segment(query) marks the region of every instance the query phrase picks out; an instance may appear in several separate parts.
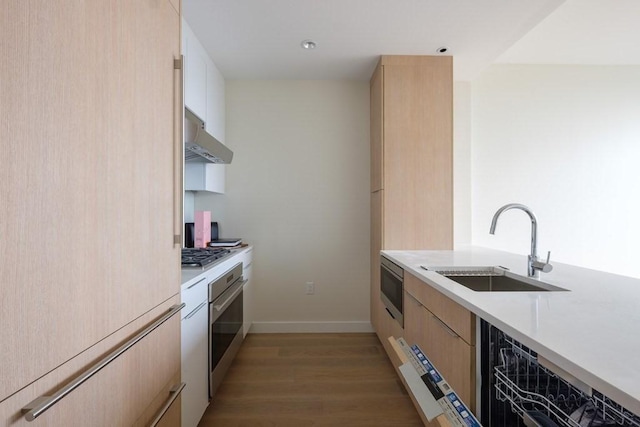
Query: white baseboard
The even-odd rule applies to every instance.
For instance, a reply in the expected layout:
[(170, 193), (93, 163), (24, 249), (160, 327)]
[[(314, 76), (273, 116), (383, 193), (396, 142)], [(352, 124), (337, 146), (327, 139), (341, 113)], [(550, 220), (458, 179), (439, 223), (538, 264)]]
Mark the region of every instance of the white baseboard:
[(283, 322), (253, 322), (249, 332), (252, 333), (367, 333), (374, 332), (373, 328), (370, 322), (365, 321), (327, 322)]

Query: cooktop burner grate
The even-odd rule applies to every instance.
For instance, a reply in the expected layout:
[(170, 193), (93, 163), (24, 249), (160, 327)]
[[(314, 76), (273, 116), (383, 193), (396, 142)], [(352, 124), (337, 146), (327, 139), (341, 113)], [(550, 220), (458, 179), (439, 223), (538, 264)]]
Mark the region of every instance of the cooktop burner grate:
[(228, 254), (230, 254), (230, 250), (226, 249), (193, 248), (182, 248), (182, 267), (204, 267), (219, 259), (224, 257)]

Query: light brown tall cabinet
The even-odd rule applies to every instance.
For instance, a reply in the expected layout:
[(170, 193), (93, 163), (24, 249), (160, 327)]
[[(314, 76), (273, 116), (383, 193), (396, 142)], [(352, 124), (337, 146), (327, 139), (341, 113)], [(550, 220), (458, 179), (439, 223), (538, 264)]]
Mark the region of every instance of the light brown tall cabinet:
[[(180, 0), (163, 0), (54, 2), (38, 0), (6, 0), (0, 18), (0, 176), (0, 352), (0, 426), (146, 426), (175, 395), (169, 390), (180, 381), (180, 339), (179, 314), (172, 317), (29, 424), (20, 411), (34, 399), (56, 392), (110, 352), (166, 314), (179, 302), (180, 270), (180, 244), (173, 244), (182, 217), (176, 195), (181, 193), (181, 84), (173, 61), (180, 56)], [(180, 400), (169, 408), (168, 415), (174, 417)]]
[(452, 58), (443, 56), (382, 56), (371, 79), (371, 230), (371, 321), (385, 347), (389, 335), (402, 336), (402, 328), (386, 312), (380, 298), (380, 249), (412, 250), (429, 249), (453, 249), (453, 223), (452, 108)]

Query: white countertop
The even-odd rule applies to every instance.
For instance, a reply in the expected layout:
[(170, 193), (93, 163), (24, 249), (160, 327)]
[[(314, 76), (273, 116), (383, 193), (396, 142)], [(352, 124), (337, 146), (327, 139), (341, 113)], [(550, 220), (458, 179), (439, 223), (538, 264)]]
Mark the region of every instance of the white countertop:
[[(221, 261), (218, 260), (203, 268), (199, 267), (194, 267), (182, 268), (181, 273), (181, 287), (185, 288), (207, 276), (208, 275), (216, 276), (222, 274), (239, 262), (240, 262), (239, 256), (253, 248), (251, 245), (237, 249), (231, 249), (232, 256), (225, 258)], [(209, 277), (209, 280), (213, 280), (216, 277)]]
[(570, 292), (475, 292), (432, 271), (423, 270), (420, 266), (503, 266), (515, 273), (526, 277), (527, 257), (479, 247), (471, 247), (452, 251), (381, 251), (384, 255), (420, 279), (538, 353), (577, 378), (616, 401), (640, 416), (640, 280), (608, 273), (552, 262), (554, 269), (549, 273), (540, 273), (540, 280), (570, 290)]

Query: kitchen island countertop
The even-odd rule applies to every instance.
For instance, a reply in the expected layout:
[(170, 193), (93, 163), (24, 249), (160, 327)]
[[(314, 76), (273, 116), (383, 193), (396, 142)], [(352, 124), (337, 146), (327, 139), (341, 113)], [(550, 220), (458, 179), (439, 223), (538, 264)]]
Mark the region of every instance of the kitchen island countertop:
[(476, 247), (467, 247), (450, 251), (417, 251), (383, 250), (382, 254), (401, 266), (410, 273), (530, 348), (569, 373), (640, 416), (640, 292), (640, 279), (553, 262), (554, 269), (549, 273), (540, 273), (540, 280), (565, 289), (570, 292), (476, 292), (438, 274), (420, 267), (470, 266), (479, 267), (502, 266), (521, 276), (527, 276), (527, 256)]

